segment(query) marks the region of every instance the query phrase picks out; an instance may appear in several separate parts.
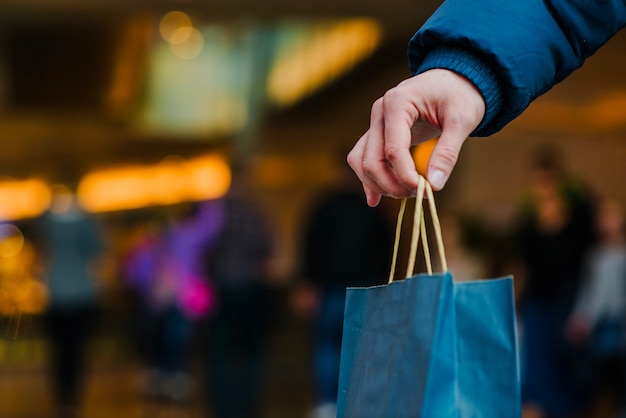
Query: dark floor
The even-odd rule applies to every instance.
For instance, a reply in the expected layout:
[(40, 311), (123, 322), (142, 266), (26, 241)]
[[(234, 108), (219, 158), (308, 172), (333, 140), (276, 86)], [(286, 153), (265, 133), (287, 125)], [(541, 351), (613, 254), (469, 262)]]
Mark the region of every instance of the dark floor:
[[(101, 333), (92, 340), (87, 378), (84, 387), (84, 400), (79, 418), (180, 418), (211, 417), (209, 401), (202, 397), (201, 378), (196, 379), (194, 395), (191, 402), (184, 406), (144, 400), (141, 395), (143, 373), (139, 359), (120, 334)], [(268, 418), (303, 418), (312, 405), (309, 359), (309, 342), (308, 323), (296, 320), (287, 320), (280, 323), (274, 330), (271, 336), (268, 349), (268, 364), (264, 390), (264, 416)], [(51, 387), (47, 372), (47, 341), (43, 338), (32, 334), (16, 338), (0, 338), (0, 418), (56, 418), (50, 393)]]

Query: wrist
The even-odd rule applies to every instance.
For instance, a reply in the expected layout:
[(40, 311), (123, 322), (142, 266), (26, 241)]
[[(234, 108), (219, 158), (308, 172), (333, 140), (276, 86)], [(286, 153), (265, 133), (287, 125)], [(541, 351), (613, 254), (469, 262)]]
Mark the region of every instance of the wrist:
[(441, 46), (429, 52), (417, 70), (415, 75), (434, 69), (444, 69), (449, 70), (461, 75), (470, 81), (477, 89), (481, 95), (485, 104), (485, 113), (482, 120), (476, 129), (472, 132), (471, 136), (480, 136), (483, 130), (496, 116), (501, 111), (503, 99), (500, 84), (495, 73), (488, 64), (471, 52), (452, 46)]

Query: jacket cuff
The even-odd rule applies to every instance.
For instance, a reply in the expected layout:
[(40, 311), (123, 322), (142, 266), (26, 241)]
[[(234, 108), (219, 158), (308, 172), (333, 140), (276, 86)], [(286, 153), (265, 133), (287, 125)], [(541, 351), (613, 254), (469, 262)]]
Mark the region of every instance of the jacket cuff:
[(419, 67), (415, 74), (416, 75), (432, 69), (446, 69), (457, 73), (465, 77), (472, 82), (481, 94), (485, 103), (485, 114), (480, 124), (470, 136), (486, 136), (480, 133), (496, 116), (501, 110), (503, 101), (502, 94), (502, 89), (496, 75), (490, 66), (476, 55), (466, 50), (450, 46), (440, 46), (429, 52)]

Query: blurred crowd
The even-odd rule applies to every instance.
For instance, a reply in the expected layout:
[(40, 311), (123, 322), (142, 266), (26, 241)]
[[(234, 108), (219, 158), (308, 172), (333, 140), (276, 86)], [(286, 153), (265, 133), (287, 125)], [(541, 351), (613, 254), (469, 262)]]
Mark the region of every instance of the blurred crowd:
[[(243, 176), (234, 175), (229, 192), (220, 199), (172, 205), (123, 225), (124, 245), (113, 239), (103, 220), (81, 209), (70, 186), (55, 186), (51, 206), (43, 216), (20, 225), (35, 254), (28, 263), (45, 286), (47, 297), (40, 323), (48, 340), (51, 392), (59, 418), (80, 417), (90, 357), (89, 342), (113, 309), (106, 301), (107, 286), (102, 276), (113, 269), (126, 309), (122, 311), (124, 326), (118, 330), (131, 358), (136, 360), (141, 377), (136, 396), (146, 402), (194, 408), (201, 403), (205, 416), (219, 418), (249, 418), (274, 417), (267, 407), (268, 377), (272, 375), (271, 351), (290, 352), (307, 375), (305, 384), (292, 375), (293, 390), (308, 391), (299, 400), (275, 397), (283, 402), (302, 402), (300, 417), (320, 418), (335, 417), (344, 306), (346, 287), (385, 284), (391, 257), (396, 204), (368, 207), (357, 179), (342, 160), (337, 181), (312, 198), (310, 206), (302, 213), (294, 251), (296, 260), (287, 280), (278, 280), (274, 266), (280, 242), (276, 222)], [(444, 198), (442, 222), (450, 269), (458, 281), (515, 274), (524, 417), (558, 418), (617, 417), (626, 415), (626, 221), (623, 203), (608, 196), (599, 196), (569, 170), (558, 148), (544, 147), (536, 151), (529, 164), (526, 186), (521, 190), (515, 219), (505, 233), (492, 233), (462, 216), (446, 213)], [(270, 343), (287, 316), (295, 323), (307, 347), (297, 346), (282, 334), (283, 348)]]
[[(265, 210), (249, 190), (243, 175), (234, 175), (229, 192), (220, 199), (177, 204), (146, 214), (122, 226), (124, 240), (117, 239), (102, 219), (82, 209), (71, 185), (54, 185), (50, 208), (39, 218), (24, 221), (17, 229), (32, 246), (34, 255), (26, 263), (26, 267), (45, 287), (41, 310), (28, 311), (17, 305), (17, 313), (11, 312), (15, 339), (24, 338), (25, 332), (18, 324), (29, 314), (39, 314), (36, 320), (48, 341), (49, 378), (55, 417), (68, 418), (83, 416), (81, 412), (91, 355), (96, 351), (90, 343), (91, 337), (102, 331), (104, 322), (122, 307), (126, 325), (116, 334), (127, 341), (128, 357), (139, 359), (142, 378), (138, 393), (146, 402), (190, 406), (198, 399), (207, 399), (206, 408), (210, 417), (261, 417), (265, 347), (271, 309), (268, 290), (271, 280), (271, 262), (275, 254), (275, 231)], [(105, 276), (112, 271), (118, 283), (112, 286)]]
[(568, 170), (558, 149), (545, 147), (538, 150), (531, 161), (527, 187), (522, 196), (519, 227), (516, 244), (523, 271), (520, 278), (524, 281), (518, 300), (522, 359), (522, 393), (526, 415), (530, 417), (579, 417), (622, 416), (626, 411), (624, 324), (626, 312), (626, 250), (624, 209), (622, 203), (610, 197), (597, 196), (578, 178)]
[(460, 217), (450, 226), (444, 223), (447, 230), (452, 272), (459, 278), (496, 277), (513, 273), (515, 283), (521, 375), (521, 390), (524, 418), (593, 418), (626, 416), (626, 234), (626, 215), (623, 202), (612, 197), (599, 195), (579, 176), (568, 168), (562, 150), (552, 145), (544, 145), (536, 148), (531, 154), (526, 173), (526, 182), (520, 191), (514, 219), (504, 232), (500, 226), (489, 231), (481, 221)]
[[(269, 218), (260, 204), (254, 199), (242, 177), (236, 175), (226, 196), (218, 200), (183, 205), (170, 212), (167, 217), (146, 223), (124, 259), (123, 276), (137, 297), (136, 333), (145, 366), (144, 397), (178, 403), (188, 403), (196, 396), (209, 400), (211, 416), (219, 418), (261, 417), (266, 342), (269, 326), (270, 305), (268, 291), (271, 281), (271, 261), (275, 252), (275, 235)], [(202, 336), (200, 361), (193, 364), (190, 349), (193, 339)], [(194, 386), (194, 379), (200, 379), (204, 384)], [(202, 373), (193, 373), (194, 368), (202, 369)]]

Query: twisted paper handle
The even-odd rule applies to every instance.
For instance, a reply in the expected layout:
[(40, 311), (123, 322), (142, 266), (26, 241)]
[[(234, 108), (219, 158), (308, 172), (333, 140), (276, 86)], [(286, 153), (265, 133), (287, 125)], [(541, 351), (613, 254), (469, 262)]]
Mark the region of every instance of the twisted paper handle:
[[(421, 235), (424, 246), (424, 252), (427, 270), (428, 274), (432, 274), (432, 268), (431, 257), (427, 239), (425, 221), (423, 207), (424, 193), (426, 193), (428, 200), (440, 258), (443, 271), (447, 271), (447, 264), (443, 242), (440, 223), (434, 199), (434, 195), (431, 186), (425, 178), (421, 176), (419, 178), (416, 199), (412, 231), (412, 235), (406, 277), (410, 277), (414, 275), (415, 262), (420, 235)], [(396, 229), (392, 262), (388, 283), (392, 283), (395, 273), (402, 225), (407, 199), (403, 199), (400, 207)]]

